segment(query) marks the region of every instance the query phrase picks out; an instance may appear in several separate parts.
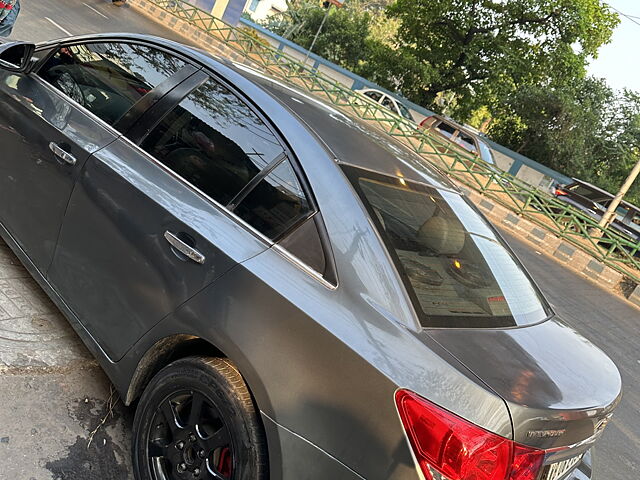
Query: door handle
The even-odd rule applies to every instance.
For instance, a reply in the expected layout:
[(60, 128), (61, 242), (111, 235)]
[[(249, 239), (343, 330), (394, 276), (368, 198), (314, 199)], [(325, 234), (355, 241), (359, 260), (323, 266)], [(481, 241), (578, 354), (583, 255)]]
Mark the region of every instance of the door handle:
[(183, 241), (177, 236), (173, 233), (169, 231), (165, 231), (164, 236), (170, 245), (190, 259), (195, 262), (199, 264), (203, 264), (206, 258), (203, 254), (193, 247), (189, 245)]
[(64, 162), (70, 165), (75, 165), (77, 161), (75, 157), (70, 153), (65, 150), (55, 143), (51, 141), (49, 145), (50, 150), (54, 153), (54, 155), (60, 159)]

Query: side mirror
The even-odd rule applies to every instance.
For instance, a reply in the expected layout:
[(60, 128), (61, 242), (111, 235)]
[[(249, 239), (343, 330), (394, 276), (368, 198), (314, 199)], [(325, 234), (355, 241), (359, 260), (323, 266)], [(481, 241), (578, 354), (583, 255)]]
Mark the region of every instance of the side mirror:
[(14, 72), (25, 72), (28, 68), (30, 61), (34, 54), (35, 48), (35, 44), (31, 43), (17, 41), (1, 44), (0, 45), (0, 68)]

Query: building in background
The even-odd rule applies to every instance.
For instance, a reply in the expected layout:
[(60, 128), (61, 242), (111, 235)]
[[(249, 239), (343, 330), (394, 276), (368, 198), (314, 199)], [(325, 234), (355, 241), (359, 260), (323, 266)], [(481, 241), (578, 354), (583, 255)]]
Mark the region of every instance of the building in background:
[(287, 8), (286, 0), (247, 0), (245, 8), (245, 12), (249, 14), (254, 21), (261, 21), (273, 14), (285, 11)]

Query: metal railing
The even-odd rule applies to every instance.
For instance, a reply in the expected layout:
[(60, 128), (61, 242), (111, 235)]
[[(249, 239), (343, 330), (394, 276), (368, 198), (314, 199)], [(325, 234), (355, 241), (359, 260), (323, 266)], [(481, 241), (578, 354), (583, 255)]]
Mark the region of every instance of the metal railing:
[(293, 57), (273, 47), (259, 36), (232, 26), (183, 0), (145, 0), (189, 23), (224, 43), (226, 47), (250, 60), (258, 67), (281, 79), (322, 97), (333, 105), (341, 108), (377, 126), (390, 135), (402, 141), (426, 161), (437, 166), (459, 183), (471, 188), (588, 253), (605, 264), (640, 284), (640, 243), (635, 243), (612, 228), (602, 229), (596, 219), (590, 217), (579, 210), (547, 193), (539, 190), (504, 172), (497, 171), (478, 158), (465, 153), (446, 140), (431, 132), (418, 128), (416, 124), (395, 114), (364, 96), (337, 82)]

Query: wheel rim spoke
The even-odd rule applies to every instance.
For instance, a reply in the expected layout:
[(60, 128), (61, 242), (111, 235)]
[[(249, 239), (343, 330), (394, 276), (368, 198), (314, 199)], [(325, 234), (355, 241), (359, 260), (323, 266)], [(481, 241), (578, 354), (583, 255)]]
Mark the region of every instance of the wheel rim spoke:
[(191, 407), (187, 424), (190, 426), (195, 426), (199, 423), (202, 413), (203, 406), (205, 402), (204, 395), (198, 392), (194, 392), (192, 398)]
[(207, 463), (206, 474), (205, 478), (211, 480), (229, 480), (229, 479), (225, 477), (215, 469), (209, 460), (207, 460)]
[(153, 458), (156, 457), (167, 457), (167, 446), (162, 439), (153, 439), (149, 441), (149, 449), (148, 447), (149, 456)]
[(155, 480), (174, 480), (191, 475), (200, 479), (221, 480), (231, 480), (235, 467), (234, 460), (235, 456), (231, 444), (231, 434), (217, 405), (201, 392), (185, 390), (175, 391), (158, 404), (153, 421), (147, 434), (147, 461)]
[(230, 442), (229, 436), (226, 427), (223, 426), (216, 432), (212, 435), (206, 438), (201, 439), (205, 445), (207, 450), (211, 452), (218, 448), (228, 446)]
[(173, 435), (181, 429), (181, 426), (178, 422), (175, 409), (170, 399), (168, 399), (161, 403), (159, 408), (170, 431), (172, 435)]

